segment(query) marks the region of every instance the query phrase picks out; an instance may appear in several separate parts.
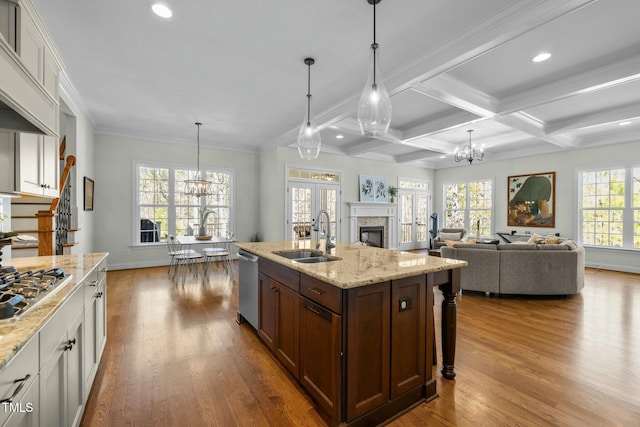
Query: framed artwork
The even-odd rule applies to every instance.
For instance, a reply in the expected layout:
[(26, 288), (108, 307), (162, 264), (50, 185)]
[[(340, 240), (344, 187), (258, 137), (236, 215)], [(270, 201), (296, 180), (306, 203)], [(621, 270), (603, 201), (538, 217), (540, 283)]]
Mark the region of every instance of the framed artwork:
[(94, 207), (94, 181), (88, 177), (84, 177), (84, 211), (93, 211)]
[(387, 202), (387, 193), (386, 178), (366, 175), (359, 175), (359, 180), (360, 202)]
[(374, 194), (375, 188), (375, 180), (373, 176), (364, 175), (360, 175), (359, 178), (360, 202), (373, 202), (375, 199), (375, 192)]
[(551, 228), (555, 228), (555, 172), (547, 172), (542, 173), (512, 176), (508, 177), (508, 214), (507, 226), (513, 226), (540, 227)]
[(374, 182), (375, 194), (374, 198), (375, 202), (387, 202), (387, 195), (386, 178), (382, 177), (375, 177)]

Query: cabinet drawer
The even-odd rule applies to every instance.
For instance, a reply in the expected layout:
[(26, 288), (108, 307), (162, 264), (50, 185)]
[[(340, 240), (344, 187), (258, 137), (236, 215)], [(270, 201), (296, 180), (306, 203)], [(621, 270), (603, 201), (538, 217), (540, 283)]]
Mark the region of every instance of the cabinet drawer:
[[(0, 400), (6, 399), (12, 397), (12, 403), (17, 404), (38, 376), (38, 337), (34, 336), (4, 368), (0, 373)], [(0, 407), (0, 425), (2, 425), (11, 413), (11, 409)]]
[(106, 281), (106, 274), (107, 270), (106, 263), (106, 259), (104, 259), (89, 273), (83, 283), (85, 299), (85, 303), (90, 301), (95, 295), (98, 291), (98, 288), (102, 286)]
[(342, 289), (304, 274), (301, 274), (300, 283), (300, 293), (309, 299), (325, 307), (338, 314), (342, 314)]
[(265, 259), (261, 257), (259, 260), (259, 272), (271, 278), (293, 290), (299, 293), (299, 287), (300, 273), (287, 267)]
[(84, 305), (84, 294), (83, 289), (77, 287), (69, 298), (53, 315), (40, 331), (40, 367), (42, 368), (50, 356), (56, 349), (60, 341), (61, 334), (64, 334), (65, 332), (83, 309)]

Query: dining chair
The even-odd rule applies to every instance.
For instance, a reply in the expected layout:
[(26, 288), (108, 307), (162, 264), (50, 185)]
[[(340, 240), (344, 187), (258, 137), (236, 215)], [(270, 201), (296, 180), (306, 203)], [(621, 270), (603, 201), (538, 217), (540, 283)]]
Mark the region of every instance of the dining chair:
[(182, 246), (172, 234), (167, 239), (168, 249), (169, 247), (170, 263), (168, 273), (169, 277), (173, 280), (182, 270), (182, 286), (184, 286), (187, 270), (191, 270), (197, 276), (197, 262), (203, 259), (204, 255), (192, 249), (182, 249)]
[(209, 278), (209, 272), (210, 266), (214, 263), (221, 262), (225, 271), (231, 278), (233, 281), (234, 275), (230, 255), (230, 243), (219, 243), (215, 246), (202, 249), (202, 253), (205, 258), (205, 277)]

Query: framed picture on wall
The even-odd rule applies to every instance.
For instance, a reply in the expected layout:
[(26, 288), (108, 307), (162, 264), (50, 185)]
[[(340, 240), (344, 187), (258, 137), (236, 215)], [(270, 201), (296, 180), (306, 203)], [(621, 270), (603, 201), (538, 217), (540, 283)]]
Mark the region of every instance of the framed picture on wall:
[(94, 207), (94, 181), (88, 177), (84, 177), (84, 211), (93, 211)]
[(359, 182), (360, 202), (373, 202), (375, 199), (375, 180), (373, 176), (363, 175), (359, 175)]
[(386, 177), (375, 177), (374, 181), (375, 195), (375, 202), (387, 202), (387, 196)]
[(551, 228), (555, 228), (555, 172), (547, 172), (543, 173), (512, 176), (508, 176), (508, 226), (542, 227)]

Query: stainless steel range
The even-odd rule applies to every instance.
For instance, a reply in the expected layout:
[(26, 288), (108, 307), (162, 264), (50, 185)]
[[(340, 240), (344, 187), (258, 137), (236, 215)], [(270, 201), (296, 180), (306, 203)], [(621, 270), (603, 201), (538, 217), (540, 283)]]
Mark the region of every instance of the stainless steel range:
[(67, 283), (71, 280), (72, 275), (65, 275), (62, 268), (48, 270), (28, 271), (19, 271), (14, 267), (0, 267), (0, 320), (17, 319), (24, 315), (54, 294)]

